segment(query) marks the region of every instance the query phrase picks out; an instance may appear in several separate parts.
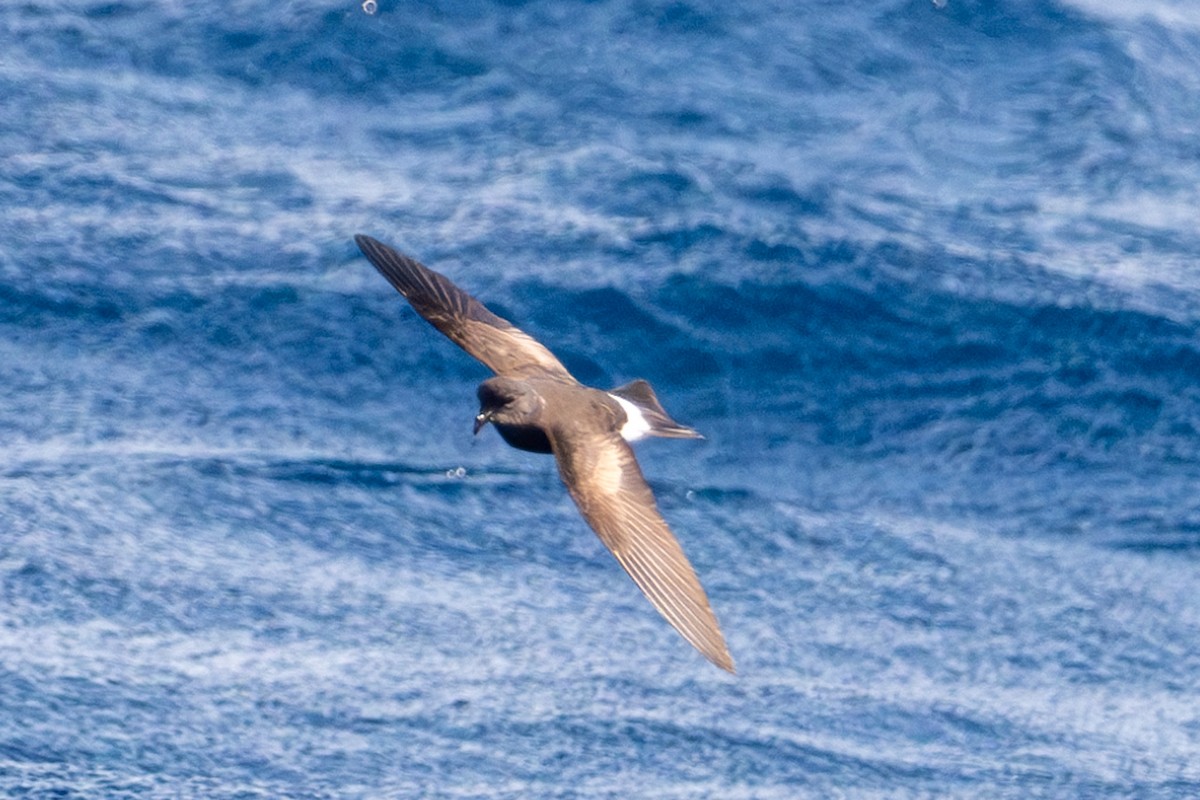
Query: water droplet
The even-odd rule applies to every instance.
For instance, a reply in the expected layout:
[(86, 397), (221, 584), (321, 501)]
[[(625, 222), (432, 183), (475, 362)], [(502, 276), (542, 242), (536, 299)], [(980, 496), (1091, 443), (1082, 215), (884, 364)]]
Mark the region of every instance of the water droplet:
[(374, 15), (378, 9), (378, 3), (374, 0), (364, 0), (362, 4), (362, 10), (369, 15)]

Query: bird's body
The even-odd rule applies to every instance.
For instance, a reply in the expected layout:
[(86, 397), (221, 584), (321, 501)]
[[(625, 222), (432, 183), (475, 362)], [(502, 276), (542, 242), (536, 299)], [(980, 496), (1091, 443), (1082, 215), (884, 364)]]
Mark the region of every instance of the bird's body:
[(515, 449), (554, 454), (562, 480), (588, 523), (659, 612), (695, 647), (717, 666), (732, 672), (734, 665), (707, 597), (683, 551), (663, 519), (628, 443), (648, 435), (672, 438), (702, 438), (696, 431), (673, 420), (664, 410), (647, 382), (641, 379), (606, 392), (580, 384), (544, 346), (492, 312), (445, 277), (369, 237), (358, 234), (354, 239), (369, 260), (428, 322), (497, 374), (479, 385), (480, 410), (475, 420), (475, 433), (490, 422)]

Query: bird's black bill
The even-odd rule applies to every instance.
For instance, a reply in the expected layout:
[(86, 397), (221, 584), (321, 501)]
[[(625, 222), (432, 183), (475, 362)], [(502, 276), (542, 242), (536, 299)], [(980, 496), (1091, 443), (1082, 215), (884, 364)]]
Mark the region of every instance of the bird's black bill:
[(481, 413), (475, 417), (473, 429), (473, 432), (476, 436), (479, 432), (490, 420), (488, 416), (482, 413)]

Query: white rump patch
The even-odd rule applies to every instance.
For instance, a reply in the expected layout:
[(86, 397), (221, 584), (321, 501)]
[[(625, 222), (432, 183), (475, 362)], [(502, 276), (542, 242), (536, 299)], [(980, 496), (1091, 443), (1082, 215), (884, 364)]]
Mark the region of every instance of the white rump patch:
[(645, 437), (651, 430), (651, 426), (639, 408), (625, 399), (609, 393), (609, 396), (616, 400), (625, 412), (627, 420), (620, 430), (621, 436), (628, 442), (636, 441)]

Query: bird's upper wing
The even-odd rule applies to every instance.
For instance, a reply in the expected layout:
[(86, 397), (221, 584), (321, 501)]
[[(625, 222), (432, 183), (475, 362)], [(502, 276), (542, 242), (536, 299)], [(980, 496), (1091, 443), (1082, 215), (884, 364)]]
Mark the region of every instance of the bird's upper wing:
[(631, 447), (617, 433), (577, 424), (550, 432), (550, 438), (563, 482), (588, 523), (653, 605), (682, 636), (714, 664), (733, 673), (733, 661), (707, 597), (691, 565), (656, 506), (655, 499), (640, 470)]
[(355, 235), (355, 242), (380, 273), (406, 298), (416, 311), (437, 329), (497, 374), (514, 377), (551, 377), (576, 382), (569, 372), (551, 352), (532, 337), (490, 311), (481, 303), (444, 276), (368, 236)]

